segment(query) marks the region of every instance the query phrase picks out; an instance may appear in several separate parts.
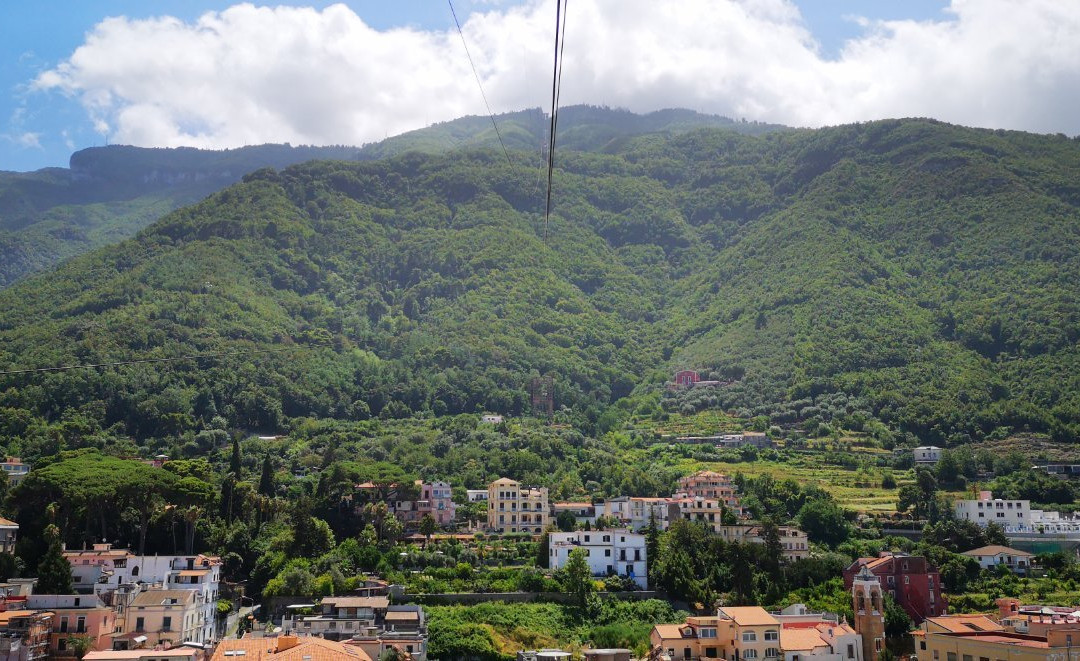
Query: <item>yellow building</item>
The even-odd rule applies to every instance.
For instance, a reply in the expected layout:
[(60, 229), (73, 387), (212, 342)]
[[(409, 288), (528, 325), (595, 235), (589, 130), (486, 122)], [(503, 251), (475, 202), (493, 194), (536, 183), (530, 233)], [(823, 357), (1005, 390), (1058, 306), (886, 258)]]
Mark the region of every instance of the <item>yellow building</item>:
[(1065, 661), (1080, 656), (1080, 652), (1073, 651), (1075, 646), (1080, 645), (1080, 628), (1047, 630), (1045, 637), (1023, 634), (1008, 630), (984, 615), (964, 615), (928, 618), (920, 629), (913, 632), (917, 661)]
[(198, 600), (199, 594), (192, 590), (176, 590), (150, 589), (138, 594), (127, 609), (125, 623), (124, 637), (133, 640), (145, 636), (145, 641), (139, 641), (143, 646), (152, 647), (159, 645), (178, 645), (186, 641), (196, 640), (199, 633), (204, 626), (202, 605)]
[(523, 486), (516, 481), (506, 478), (500, 478), (488, 486), (488, 508), (487, 527), (489, 531), (503, 533), (541, 533), (548, 523), (549, 519), (548, 489), (543, 487)]

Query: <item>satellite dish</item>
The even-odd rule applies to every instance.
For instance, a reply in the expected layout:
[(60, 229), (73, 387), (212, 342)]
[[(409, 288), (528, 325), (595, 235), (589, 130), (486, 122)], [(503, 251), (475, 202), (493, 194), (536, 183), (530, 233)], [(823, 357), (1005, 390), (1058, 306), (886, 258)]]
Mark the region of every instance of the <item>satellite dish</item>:
[(280, 633), (282, 632), (282, 628), (281, 626), (277, 626), (273, 628), (273, 633)]

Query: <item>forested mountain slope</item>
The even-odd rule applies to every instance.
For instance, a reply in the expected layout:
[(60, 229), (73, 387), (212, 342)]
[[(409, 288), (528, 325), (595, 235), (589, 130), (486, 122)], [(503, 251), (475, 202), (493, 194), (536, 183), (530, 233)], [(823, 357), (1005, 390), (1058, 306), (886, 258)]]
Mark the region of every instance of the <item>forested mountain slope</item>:
[(527, 385), (532, 375), (553, 374), (559, 401), (586, 427), (610, 412), (655, 401), (673, 367), (701, 368), (730, 384), (685, 395), (675, 405), (735, 408), (783, 422), (820, 418), (823, 402), (842, 402), (848, 416), (942, 442), (1024, 428), (1080, 439), (1080, 287), (1080, 143), (1059, 137), (965, 129), (922, 119), (750, 136), (714, 129), (637, 136), (610, 144), (605, 153), (567, 152), (559, 158), (553, 218), (542, 221), (542, 190), (526, 152), (516, 152), (513, 169), (497, 150), (410, 153), (372, 162), (318, 162), (251, 174), (241, 183), (162, 219), (128, 241), (90, 253), (0, 292), (0, 370), (244, 350), (249, 353), (105, 369), (0, 376), (1, 437), (24, 456), (131, 435), (134, 440), (189, 433), (219, 415), (235, 426), (276, 432), (302, 416), (352, 418), (488, 410), (516, 414), (528, 411)]
[[(157, 149), (117, 146), (84, 149), (72, 155), (69, 169), (53, 168), (27, 173), (0, 172), (0, 289), (29, 274), (49, 267), (65, 258), (127, 238), (171, 211), (239, 181), (244, 175), (263, 167), (281, 168), (314, 159), (370, 160), (409, 151), (439, 152), (460, 147), (500, 147), (489, 117), (464, 117), (360, 147), (316, 147), (267, 144), (220, 151), (189, 148)], [(644, 133), (675, 133), (701, 127), (726, 127), (743, 133), (756, 134), (784, 128), (774, 125), (741, 122), (685, 110), (666, 110), (643, 115), (597, 107), (573, 106), (561, 110), (561, 145), (567, 149), (596, 151), (615, 148), (619, 142)], [(537, 168), (544, 159), (538, 150), (546, 141), (548, 118), (538, 109), (505, 114), (498, 117), (503, 137), (511, 148), (527, 150), (518, 159)]]

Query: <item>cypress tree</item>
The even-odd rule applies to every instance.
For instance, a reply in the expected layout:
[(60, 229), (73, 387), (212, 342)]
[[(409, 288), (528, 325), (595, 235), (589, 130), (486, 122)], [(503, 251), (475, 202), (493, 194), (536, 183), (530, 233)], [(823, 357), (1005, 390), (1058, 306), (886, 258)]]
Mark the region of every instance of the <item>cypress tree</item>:
[(264, 458), (258, 489), (259, 494), (269, 497), (273, 496), (275, 491), (273, 466), (268, 452)]
[(234, 437), (233, 440), (232, 453), (230, 461), (230, 471), (238, 480), (241, 472), (241, 457), (240, 446), (238, 437)]

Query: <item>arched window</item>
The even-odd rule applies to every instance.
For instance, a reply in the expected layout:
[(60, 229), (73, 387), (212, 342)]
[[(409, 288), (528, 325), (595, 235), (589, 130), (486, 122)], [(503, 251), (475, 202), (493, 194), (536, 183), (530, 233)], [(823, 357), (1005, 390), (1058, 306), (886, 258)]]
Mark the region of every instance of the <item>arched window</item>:
[(132, 577), (136, 577), (139, 576), (139, 568), (138, 566), (134, 566), (131, 573)]

